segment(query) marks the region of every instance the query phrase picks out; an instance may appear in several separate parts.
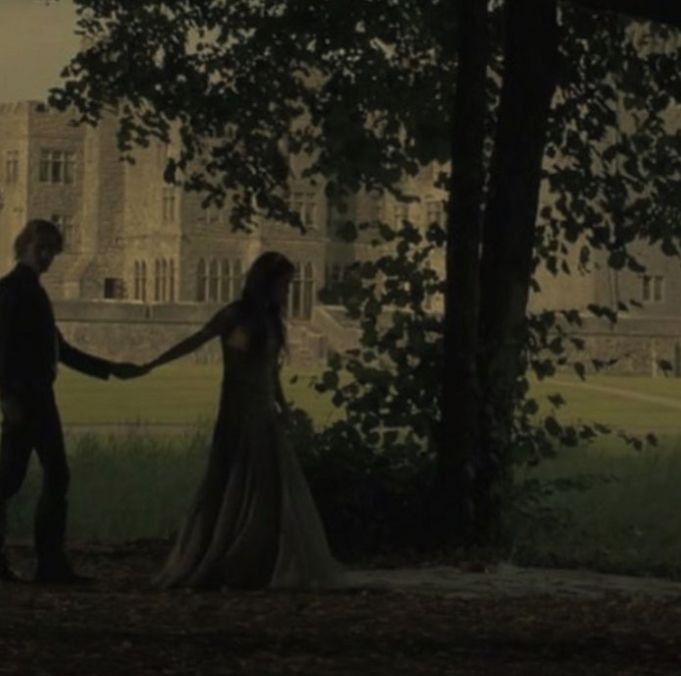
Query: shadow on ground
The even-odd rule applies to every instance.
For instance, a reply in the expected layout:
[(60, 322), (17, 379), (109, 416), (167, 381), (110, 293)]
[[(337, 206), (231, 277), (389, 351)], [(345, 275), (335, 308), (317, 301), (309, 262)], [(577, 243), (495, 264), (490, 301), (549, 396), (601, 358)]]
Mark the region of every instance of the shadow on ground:
[[(354, 580), (368, 585), (332, 592), (155, 592), (148, 580), (162, 561), (167, 546), (161, 543), (140, 543), (112, 548), (91, 546), (73, 551), (79, 569), (98, 578), (93, 585), (70, 588), (44, 587), (31, 584), (0, 586), (0, 674), (100, 675), (277, 674), (341, 675), (500, 674), (514, 676), (579, 674), (583, 676), (665, 674), (681, 674), (681, 603), (675, 593), (652, 593), (632, 585), (606, 585), (595, 594), (569, 593), (569, 585), (559, 584), (560, 594), (540, 587), (529, 593), (505, 593), (494, 580), (509, 573), (509, 569), (492, 569), (486, 573), (456, 573), (487, 592), (465, 595), (465, 584), (459, 580), (459, 592), (445, 585), (414, 583), (414, 575), (433, 581), (424, 571), (358, 572)], [(25, 572), (30, 569), (30, 549), (14, 548), (14, 559)], [(447, 577), (445, 569), (439, 567), (437, 575)], [(540, 572), (546, 581), (551, 573)]]

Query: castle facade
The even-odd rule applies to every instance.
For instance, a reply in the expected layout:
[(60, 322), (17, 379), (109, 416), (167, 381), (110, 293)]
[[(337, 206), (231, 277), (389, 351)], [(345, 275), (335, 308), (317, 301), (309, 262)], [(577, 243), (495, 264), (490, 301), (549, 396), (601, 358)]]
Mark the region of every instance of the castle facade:
[[(290, 299), (289, 318), (312, 324), (321, 317), (320, 333), (332, 333), (333, 317), (321, 315), (316, 292), (342, 278), (351, 263), (377, 255), (366, 234), (351, 244), (337, 236), (337, 227), (346, 220), (361, 222), (379, 219), (396, 225), (406, 218), (420, 227), (436, 221), (444, 224), (444, 193), (435, 187), (434, 169), (425, 168), (404, 190), (420, 199), (406, 203), (366, 193), (354, 195), (340, 213), (325, 197), (324, 186), (303, 179), (290, 182), (291, 207), (298, 212), (307, 231), (304, 235), (287, 225), (262, 222), (252, 234), (231, 231), (226, 209), (202, 208), (200, 195), (166, 184), (163, 179), (169, 147), (156, 141), (136, 153), (134, 164), (121, 161), (116, 142), (116, 119), (106, 117), (97, 128), (69, 125), (69, 114), (54, 111), (38, 101), (0, 104), (0, 275), (13, 265), (12, 241), (29, 218), (48, 218), (62, 229), (65, 246), (44, 281), (58, 309), (90, 302), (151, 307), (182, 306), (206, 306), (206, 311), (238, 296), (245, 271), (262, 250), (276, 249), (288, 255), (296, 265), (297, 273)], [(592, 303), (616, 307), (620, 301), (637, 300), (613, 335), (628, 332), (627, 326), (646, 326), (645, 335), (657, 336), (655, 326), (665, 325), (664, 334), (676, 341), (681, 334), (681, 271), (678, 260), (641, 246), (640, 254), (648, 269), (644, 275), (628, 271), (615, 272), (596, 262), (589, 272), (567, 276), (540, 275), (541, 292), (532, 296), (532, 308), (586, 307)], [(441, 252), (431, 263), (438, 269), (444, 268)]]

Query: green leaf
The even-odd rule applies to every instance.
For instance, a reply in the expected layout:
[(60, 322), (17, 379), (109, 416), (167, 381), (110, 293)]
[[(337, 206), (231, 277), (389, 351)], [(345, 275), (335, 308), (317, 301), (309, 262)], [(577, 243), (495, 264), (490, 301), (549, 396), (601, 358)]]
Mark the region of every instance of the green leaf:
[(626, 266), (628, 259), (626, 252), (621, 250), (611, 251), (608, 258), (608, 266), (613, 269), (617, 270), (621, 270)]
[(544, 426), (546, 430), (551, 436), (558, 437), (562, 434), (562, 427), (553, 416), (547, 416), (544, 421)]

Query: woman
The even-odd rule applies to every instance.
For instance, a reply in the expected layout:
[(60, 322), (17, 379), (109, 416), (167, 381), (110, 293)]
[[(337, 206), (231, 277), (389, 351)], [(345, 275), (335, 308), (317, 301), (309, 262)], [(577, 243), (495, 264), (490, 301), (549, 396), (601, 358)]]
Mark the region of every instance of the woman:
[(199, 331), (168, 350), (146, 366), (154, 368), (190, 353), (212, 338), (220, 336), (225, 367), (220, 404), (207, 470), (166, 564), (154, 582), (162, 588), (184, 586), (200, 588), (326, 587), (339, 585), (341, 575), (339, 566), (330, 553), (323, 528), (298, 461), (286, 441), (282, 424), (288, 413), (279, 378), (279, 357), (285, 347), (285, 329), (282, 316), (294, 272), (293, 264), (280, 253), (268, 252), (261, 255), (249, 269), (241, 299), (223, 308)]

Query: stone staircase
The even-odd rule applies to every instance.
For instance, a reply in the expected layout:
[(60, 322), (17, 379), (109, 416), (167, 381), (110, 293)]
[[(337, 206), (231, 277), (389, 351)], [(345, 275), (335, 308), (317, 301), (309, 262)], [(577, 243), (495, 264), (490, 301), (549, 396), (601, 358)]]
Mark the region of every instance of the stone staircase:
[(326, 337), (326, 350), (341, 353), (358, 346), (361, 333), (357, 322), (349, 318), (344, 307), (328, 305), (315, 305), (311, 325), (316, 331)]
[(325, 363), (328, 350), (326, 336), (308, 323), (292, 321), (288, 327), (289, 366), (299, 369), (317, 369)]
[(289, 365), (301, 369), (316, 369), (325, 364), (327, 356), (330, 351), (341, 353), (358, 345), (360, 335), (360, 331), (356, 321), (348, 318), (344, 308), (339, 306), (315, 305), (311, 321), (303, 321), (293, 320), (288, 324)]

